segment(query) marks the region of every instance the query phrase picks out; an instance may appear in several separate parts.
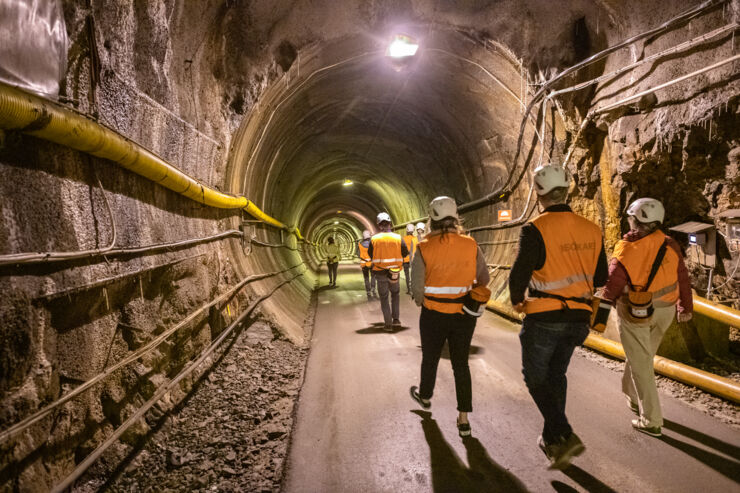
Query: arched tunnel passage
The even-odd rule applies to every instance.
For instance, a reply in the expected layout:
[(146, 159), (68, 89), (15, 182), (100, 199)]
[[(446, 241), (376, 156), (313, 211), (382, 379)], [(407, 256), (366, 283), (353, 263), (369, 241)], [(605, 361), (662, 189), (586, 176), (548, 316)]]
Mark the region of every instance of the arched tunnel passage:
[[(123, 1), (117, 2), (35, 1), (36, 16), (0, 17), (12, 35), (0, 47), (0, 275), (0, 489), (29, 490), (161, 488), (331, 491), (508, 490), (727, 490), (737, 483), (737, 310), (738, 132), (737, 1), (525, 0), (442, 2), (423, 0), (392, 2), (275, 0), (246, 2)], [(565, 162), (573, 176), (569, 206), (602, 227), (608, 255), (625, 229), (624, 210), (637, 196), (656, 196), (667, 208), (667, 228), (716, 228), (713, 265), (701, 245), (685, 245), (698, 315), (691, 324), (670, 327), (655, 370), (678, 380), (690, 372), (691, 384), (729, 397), (722, 400), (667, 380), (660, 385), (667, 418), (662, 441), (635, 441), (620, 399), (619, 364), (580, 349), (573, 359), (568, 406), (589, 450), (565, 476), (544, 471), (535, 441), (539, 419), (522, 382), (516, 326), (492, 314), (510, 314), (508, 280), (521, 223), (536, 216), (530, 170), (546, 160)], [(376, 232), (375, 215), (387, 211), (397, 227), (424, 219), (430, 198), (444, 193), (462, 205), (464, 226), (483, 249), (491, 276), (492, 308), (479, 323), (470, 353), (476, 392), (473, 440), (456, 441), (450, 379), (443, 362), (433, 413), (409, 412), (408, 386), (418, 369), (417, 307), (402, 295), (402, 327), (390, 335), (379, 329), (377, 305), (367, 302), (354, 247), (365, 229)], [(324, 260), (329, 236), (337, 240), (343, 260), (338, 288), (326, 289)], [(404, 62), (386, 56), (391, 36), (402, 33), (420, 45), (416, 53)], [(617, 358), (624, 357), (614, 322), (595, 346)], [(729, 379), (684, 367), (686, 363), (732, 375)]]

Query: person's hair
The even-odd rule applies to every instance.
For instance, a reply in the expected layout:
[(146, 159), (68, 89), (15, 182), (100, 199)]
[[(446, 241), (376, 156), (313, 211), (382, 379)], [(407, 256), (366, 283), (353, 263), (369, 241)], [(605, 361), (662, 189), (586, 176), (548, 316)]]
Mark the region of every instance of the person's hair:
[(334, 239), (333, 237), (329, 237), (328, 240), (328, 244), (334, 244)]
[(378, 223), (378, 226), (381, 228), (391, 227), (392, 223), (388, 221), (382, 221)]
[[(648, 223), (643, 223), (638, 220), (633, 216), (627, 216), (633, 219), (629, 226), (633, 229), (646, 234), (650, 234), (654, 232), (660, 228), (661, 224), (659, 221), (656, 221)], [(634, 227), (631, 226), (634, 224)]]
[(457, 218), (452, 217), (448, 217), (440, 220), (430, 220), (430, 233), (432, 232), (441, 231), (442, 237), (443, 239), (446, 234), (452, 232), (457, 233), (461, 233), (461, 227)]
[(547, 201), (547, 202), (556, 204), (560, 203), (564, 203), (567, 198), (568, 192), (568, 187), (556, 187), (547, 193), (540, 196), (541, 199)]

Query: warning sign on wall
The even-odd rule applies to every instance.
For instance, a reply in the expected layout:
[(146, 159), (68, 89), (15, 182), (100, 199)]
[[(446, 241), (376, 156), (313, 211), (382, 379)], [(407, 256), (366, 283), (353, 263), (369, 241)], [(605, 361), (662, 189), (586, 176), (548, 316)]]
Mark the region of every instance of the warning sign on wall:
[(498, 221), (501, 222), (506, 221), (510, 221), (512, 218), (512, 211), (510, 210), (499, 210), (498, 213)]

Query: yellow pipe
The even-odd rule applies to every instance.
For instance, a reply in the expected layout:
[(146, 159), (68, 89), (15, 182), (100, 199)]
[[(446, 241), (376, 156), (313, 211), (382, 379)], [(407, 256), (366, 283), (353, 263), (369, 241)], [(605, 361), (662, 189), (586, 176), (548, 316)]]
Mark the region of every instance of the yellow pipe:
[[(740, 403), (740, 384), (731, 380), (690, 366), (659, 356), (654, 356), (654, 368), (657, 373), (670, 378), (698, 388), (736, 403)], [(623, 346), (618, 342), (606, 338), (598, 334), (590, 333), (584, 342), (587, 347), (619, 359), (624, 360), (625, 356)], [(508, 304), (504, 304), (491, 300), (487, 305), (491, 310), (516, 319), (521, 318)], [(697, 306), (697, 297), (695, 297), (695, 311)], [(698, 298), (704, 302), (708, 302), (702, 298)]]
[(713, 319), (734, 327), (740, 328), (740, 311), (734, 309), (705, 299), (694, 294), (693, 299), (694, 311)]
[(199, 182), (168, 163), (150, 151), (110, 129), (80, 114), (51, 101), (4, 84), (0, 84), (0, 128), (4, 130), (16, 130), (118, 163), (127, 169), (195, 201), (212, 207), (226, 209), (243, 209), (255, 218), (273, 226), (290, 231), (294, 230), (266, 214), (245, 197), (223, 193)]

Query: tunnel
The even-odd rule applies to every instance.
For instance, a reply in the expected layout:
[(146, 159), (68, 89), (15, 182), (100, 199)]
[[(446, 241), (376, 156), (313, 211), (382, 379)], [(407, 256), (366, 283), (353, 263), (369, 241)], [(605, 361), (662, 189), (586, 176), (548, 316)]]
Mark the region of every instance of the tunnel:
[[(0, 334), (0, 482), (2, 491), (131, 491), (164, 488), (176, 491), (566, 491), (692, 490), (727, 491), (738, 477), (740, 374), (740, 109), (737, 48), (739, 0), (568, 0), (359, 0), (157, 1), (0, 0), (0, 213)], [(642, 443), (612, 421), (598, 428), (598, 420), (626, 410), (618, 391), (625, 358), (615, 309), (602, 335), (593, 331), (572, 358), (568, 404), (588, 433), (586, 459), (556, 476), (544, 470), (535, 440), (539, 417), (522, 378), (519, 339), (521, 320), (511, 305), (509, 281), (522, 227), (542, 214), (534, 187), (534, 169), (548, 163), (564, 166), (572, 178), (566, 200), (572, 211), (600, 226), (607, 259), (629, 228), (626, 209), (638, 197), (654, 197), (666, 208), (662, 229), (681, 246), (694, 296), (694, 319), (670, 325), (656, 355), (655, 369), (669, 418), (663, 441)], [(402, 331), (384, 338), (378, 301), (366, 299), (357, 244), (365, 232), (378, 233), (377, 214), (389, 213), (394, 231), (404, 236), (407, 224), (429, 223), (429, 202), (440, 195), (455, 199), (462, 227), (480, 246), (490, 276), (488, 310), (478, 322), (470, 355), (480, 422), (472, 440), (458, 442), (442, 397), (435, 398), (434, 415), (409, 410), (408, 388), (418, 376), (421, 347), (416, 304), (402, 294)], [(332, 237), (341, 252), (338, 289), (327, 289), (326, 246)], [(452, 385), (444, 352), (439, 372), (442, 390)], [(610, 470), (609, 448), (620, 448)]]

